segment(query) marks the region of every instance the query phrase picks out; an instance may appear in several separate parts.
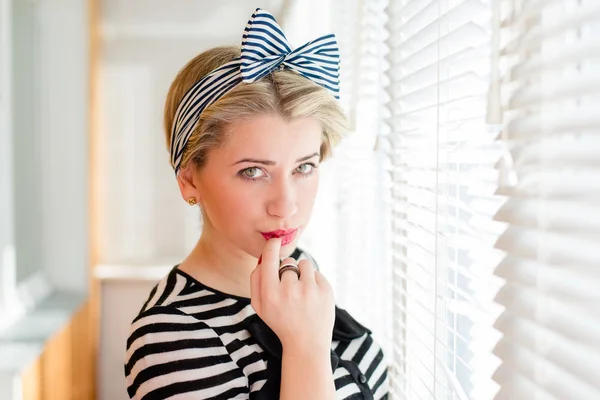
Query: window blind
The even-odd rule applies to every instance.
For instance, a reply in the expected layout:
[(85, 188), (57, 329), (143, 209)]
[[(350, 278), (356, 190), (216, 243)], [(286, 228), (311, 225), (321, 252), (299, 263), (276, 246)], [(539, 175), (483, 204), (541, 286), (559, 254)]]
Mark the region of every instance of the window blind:
[(389, 335), (391, 325), (389, 300), (391, 287), (389, 278), (391, 270), (389, 251), (391, 241), (386, 216), (390, 204), (389, 191), (389, 180), (386, 180), (385, 156), (377, 146), (377, 139), (387, 128), (383, 123), (385, 111), (384, 104), (386, 98), (384, 69), (386, 64), (385, 28), (387, 0), (340, 0), (332, 2), (331, 11), (334, 31), (339, 42), (341, 57), (341, 101), (350, 119), (352, 131), (334, 150), (335, 154), (331, 161), (333, 184), (335, 188), (334, 223), (336, 227), (335, 256), (336, 273), (333, 278), (336, 300), (341, 306), (346, 308), (360, 321), (371, 329), (380, 345), (391, 351), (392, 339)]
[(509, 199), (494, 218), (509, 225), (495, 245), (506, 253), (495, 274), (507, 282), (495, 299), (505, 310), (495, 326), (503, 335), (494, 352), (503, 362), (493, 378), (502, 386), (497, 399), (600, 399), (600, 290), (600, 167), (598, 156), (600, 148), (600, 3), (596, 0), (517, 0), (498, 2), (500, 41), (501, 102), (504, 116), (504, 128), (498, 140), (506, 147), (506, 153), (498, 167), (504, 176), (500, 190)]
[(493, 245), (505, 226), (492, 218), (504, 202), (496, 193), (499, 172), (493, 167), (501, 156), (502, 147), (495, 141), (499, 128), (486, 123), (492, 32), (490, 3), (482, 0), (391, 0), (387, 8), (388, 85), (389, 133), (387, 137), (392, 180), (393, 268), (393, 332), (394, 342), (391, 399), (491, 399), (499, 389), (491, 378), (499, 362), (492, 350), (500, 335), (492, 326), (502, 310), (493, 300), (503, 280), (492, 273), (503, 254)]

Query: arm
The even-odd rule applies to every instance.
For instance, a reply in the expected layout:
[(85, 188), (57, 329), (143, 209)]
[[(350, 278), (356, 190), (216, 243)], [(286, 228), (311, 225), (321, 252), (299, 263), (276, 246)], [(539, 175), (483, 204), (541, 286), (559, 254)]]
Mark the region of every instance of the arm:
[[(280, 394), (281, 400), (310, 399), (328, 400), (335, 398), (335, 385), (331, 368), (331, 344), (335, 313), (335, 307), (332, 288), (324, 277), (314, 267), (308, 259), (301, 260), (297, 266), (299, 273), (285, 272), (279, 278), (281, 239), (270, 239), (263, 250), (261, 261), (251, 275), (251, 304), (258, 315), (273, 331), (278, 336), (282, 346), (282, 356)], [(295, 260), (287, 257), (282, 264), (294, 264)]]
[[(308, 398), (323, 399), (335, 399), (335, 388), (332, 370), (331, 369), (331, 358), (329, 350), (323, 352), (323, 354), (315, 354), (315, 352), (306, 352), (302, 355), (295, 355), (285, 351), (283, 352), (282, 365), (281, 400), (287, 400)], [(318, 265), (312, 256), (303, 250), (299, 250), (299, 256), (308, 259), (313, 265), (316, 271), (320, 271)]]
[[(313, 352), (307, 352), (302, 355), (295, 355), (284, 350), (282, 360), (281, 400), (288, 400), (309, 398), (320, 399), (335, 399), (335, 388), (332, 370), (331, 369), (331, 358), (329, 350), (321, 354), (316, 354)], [(310, 254), (303, 250), (298, 249), (299, 253), (298, 257), (291, 256), (297, 258), (303, 257), (309, 260), (313, 265), (316, 271), (320, 271), (318, 265), (314, 259)]]
[(329, 352), (304, 352), (296, 354), (288, 352), (284, 348), (282, 360), (282, 372), (280, 396), (281, 400), (291, 400), (320, 399), (324, 400), (335, 399), (335, 388)]
[(206, 324), (173, 308), (167, 307), (154, 307), (142, 313), (132, 324), (130, 337), (127, 342), (125, 373), (128, 393), (131, 399), (138, 400), (164, 399), (176, 395), (184, 399), (232, 398), (242, 393), (249, 393), (247, 378), (232, 359), (217, 334)]

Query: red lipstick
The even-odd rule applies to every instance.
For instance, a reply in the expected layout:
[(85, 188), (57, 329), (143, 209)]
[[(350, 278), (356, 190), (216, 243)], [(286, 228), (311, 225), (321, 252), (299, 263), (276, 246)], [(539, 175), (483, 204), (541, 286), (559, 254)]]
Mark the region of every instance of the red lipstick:
[(288, 244), (292, 242), (297, 234), (298, 228), (293, 229), (283, 230), (279, 230), (268, 232), (260, 232), (266, 240), (273, 238), (281, 238), (281, 245), (283, 246)]

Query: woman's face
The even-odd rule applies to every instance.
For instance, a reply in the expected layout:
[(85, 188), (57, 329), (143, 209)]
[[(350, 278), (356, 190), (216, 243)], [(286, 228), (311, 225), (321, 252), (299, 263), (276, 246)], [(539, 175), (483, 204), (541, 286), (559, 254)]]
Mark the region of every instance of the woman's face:
[(215, 239), (227, 241), (255, 258), (261, 254), (268, 238), (275, 236), (282, 237), (282, 256), (293, 251), (310, 218), (318, 186), (318, 170), (322, 137), (322, 127), (315, 118), (300, 118), (287, 122), (277, 115), (264, 115), (230, 125), (227, 139), (222, 147), (209, 151), (205, 164), (195, 176), (200, 203), (211, 227), (211, 233), (217, 235)]

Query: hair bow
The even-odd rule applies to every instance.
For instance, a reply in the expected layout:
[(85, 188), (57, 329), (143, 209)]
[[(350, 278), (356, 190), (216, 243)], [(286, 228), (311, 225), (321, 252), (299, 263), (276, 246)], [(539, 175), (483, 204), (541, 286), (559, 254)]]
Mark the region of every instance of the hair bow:
[(292, 51), (285, 35), (271, 14), (258, 8), (249, 21), (243, 37), (241, 56), (241, 72), (244, 82), (254, 82), (277, 68), (287, 67), (330, 90), (335, 97), (339, 99), (339, 65), (340, 57), (335, 35), (331, 34), (320, 37)]
[(285, 35), (273, 16), (267, 11), (257, 8), (249, 20), (243, 36), (241, 56), (211, 72), (189, 89), (178, 106), (173, 123), (170, 147), (172, 165), (176, 174), (179, 170), (184, 148), (196, 125), (203, 110), (215, 102), (241, 82), (250, 83), (257, 81), (277, 68), (287, 68), (328, 89), (336, 99), (339, 99), (339, 51), (335, 35), (331, 34), (320, 37), (292, 50)]

